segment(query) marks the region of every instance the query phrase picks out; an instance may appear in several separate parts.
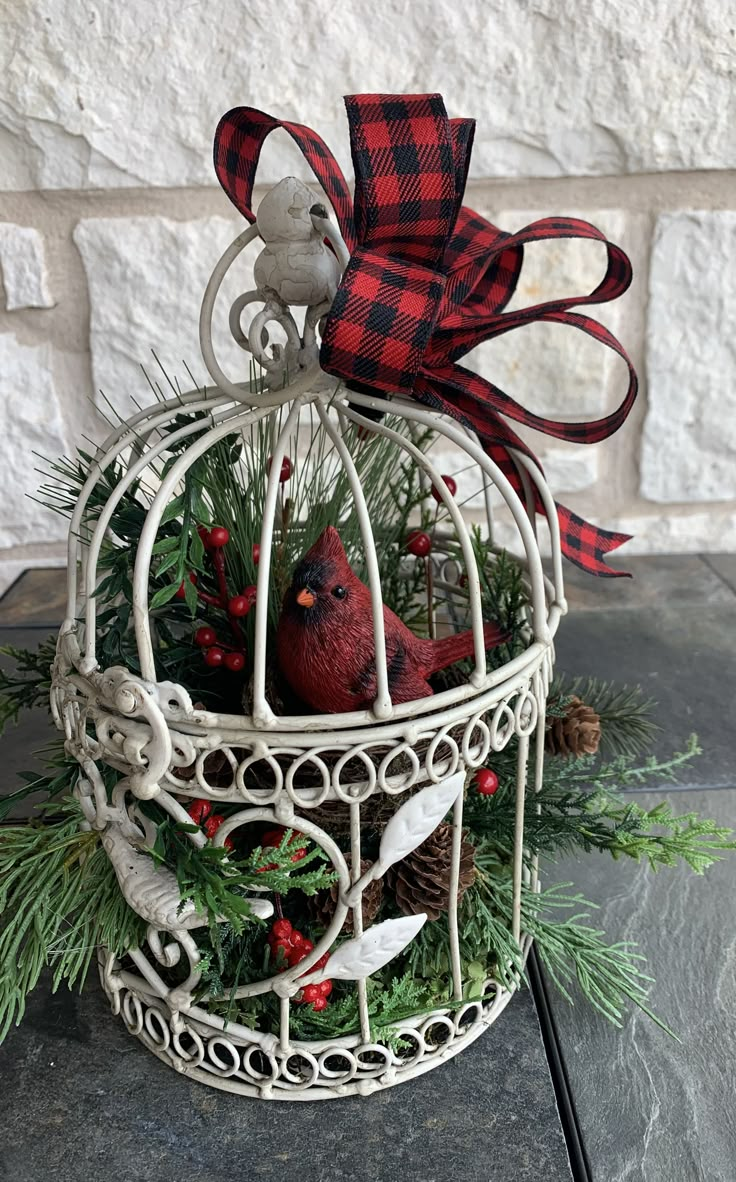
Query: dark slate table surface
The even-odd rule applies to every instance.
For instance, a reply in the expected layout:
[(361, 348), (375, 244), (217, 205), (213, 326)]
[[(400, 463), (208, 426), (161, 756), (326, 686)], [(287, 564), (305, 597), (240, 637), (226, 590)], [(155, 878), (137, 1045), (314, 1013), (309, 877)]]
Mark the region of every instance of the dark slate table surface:
[[(0, 1144), (0, 1177), (21, 1181), (59, 1177), (72, 1182), (109, 1176), (128, 1182), (155, 1176), (159, 1181), (225, 1182), (295, 1175), (309, 1182), (350, 1179), (356, 1182), (430, 1182), (544, 1179), (561, 1182), (573, 1177), (606, 1182), (734, 1182), (736, 1175), (736, 928), (736, 854), (699, 879), (683, 869), (665, 869), (656, 876), (634, 866), (595, 858), (570, 861), (554, 869), (555, 880), (570, 881), (600, 907), (594, 921), (613, 939), (637, 940), (657, 979), (650, 998), (653, 1009), (680, 1035), (679, 1044), (637, 1013), (617, 1032), (580, 1001), (571, 1008), (541, 978), (512, 1002), (493, 1029), (457, 1059), (420, 1079), (366, 1100), (355, 1098), (321, 1104), (265, 1104), (215, 1092), (181, 1078), (150, 1055), (110, 1015), (96, 986), (79, 996), (38, 990), (25, 1022), (0, 1051), (5, 1136)], [(691, 809), (736, 826), (736, 775), (733, 764), (736, 634), (736, 556), (688, 556), (628, 560), (636, 580), (589, 580), (568, 568), (569, 615), (558, 636), (558, 664), (571, 672), (641, 682), (659, 702), (660, 752), (681, 748), (689, 732), (698, 731), (705, 754), (675, 783), (664, 782), (640, 803), (669, 797), (683, 813)], [(61, 618), (63, 600), (62, 572), (33, 571), (12, 587), (0, 605), (0, 643), (30, 643)], [(6, 791), (12, 787), (11, 773), (26, 768), (48, 731), (40, 712), (2, 739)]]

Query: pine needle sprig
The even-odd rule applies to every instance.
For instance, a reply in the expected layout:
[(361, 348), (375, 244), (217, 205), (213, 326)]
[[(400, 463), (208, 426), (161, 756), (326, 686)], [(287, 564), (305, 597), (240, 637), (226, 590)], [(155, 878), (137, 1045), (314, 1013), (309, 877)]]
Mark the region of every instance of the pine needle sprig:
[[(18, 789), (0, 798), (0, 822), (4, 821), (14, 806), (32, 795), (41, 794), (49, 800), (69, 797), (80, 775), (80, 764), (64, 750), (63, 740), (57, 738), (41, 753), (46, 772), (40, 774), (31, 772), (20, 773), (19, 778), (25, 781)], [(119, 772), (100, 763), (99, 770), (110, 790), (119, 777)], [(40, 803), (38, 808), (44, 807)]]
[[(699, 875), (720, 858), (718, 854), (736, 848), (731, 831), (693, 813), (677, 815), (666, 801), (647, 809), (624, 797), (610, 785), (640, 783), (648, 777), (669, 775), (698, 752), (694, 738), (684, 752), (677, 752), (668, 760), (650, 758), (638, 765), (625, 756), (600, 766), (593, 756), (575, 761), (551, 761), (545, 766), (543, 786), (537, 795), (528, 795), (525, 804), (525, 843), (530, 854), (557, 855), (578, 849), (608, 853), (615, 858), (625, 857), (647, 862), (652, 869), (676, 865), (680, 859)], [(515, 784), (513, 769), (504, 765), (499, 790), (491, 798), (470, 792), (464, 816), (476, 838), (491, 842), (499, 857), (510, 859), (513, 850), (515, 815)], [(586, 761), (587, 771), (578, 766)]]
[(31, 709), (41, 705), (48, 707), (49, 694), (51, 685), (51, 670), (56, 654), (56, 636), (49, 636), (41, 642), (36, 650), (23, 649), (10, 645), (0, 647), (0, 654), (14, 661), (14, 669), (0, 668), (0, 735), (9, 721), (16, 721), (21, 710)]
[[(397, 1038), (393, 1028), (403, 1020), (431, 1010), (436, 1003), (428, 992), (426, 983), (416, 979), (409, 973), (391, 977), (385, 983), (375, 979), (368, 980), (368, 1011), (373, 1039), (384, 1041)], [(329, 1006), (324, 1012), (315, 1012), (311, 1006), (292, 1007), (291, 1026), (293, 1035), (298, 1038), (315, 1039), (342, 1037), (358, 1033), (360, 1029), (357, 993), (353, 986), (348, 986), (343, 996), (332, 995)]]
[(292, 831), (287, 831), (278, 847), (256, 848), (244, 858), (209, 844), (197, 849), (186, 836), (188, 831), (198, 831), (198, 825), (187, 826), (167, 818), (158, 825), (156, 842), (151, 852), (154, 859), (172, 869), (176, 875), (182, 901), (191, 900), (197, 909), (207, 914), (210, 928), (214, 930), (223, 919), (240, 935), (247, 923), (258, 920), (252, 914), (247, 895), (255, 888), (282, 894), (296, 888), (309, 895), (330, 887), (336, 878), (322, 849), (312, 843), (298, 863), (293, 862), (294, 848), (288, 849)]
[(646, 696), (640, 686), (621, 685), (593, 677), (568, 678), (563, 676), (554, 680), (549, 696), (553, 708), (564, 706), (572, 697), (576, 697), (594, 710), (601, 722), (601, 736), (600, 753), (604, 755), (622, 755), (626, 757), (636, 757), (649, 748), (660, 729), (653, 716), (655, 702)]
[(126, 905), (112, 866), (96, 832), (80, 830), (81, 813), (75, 803), (65, 804), (62, 816), (54, 823), (7, 826), (0, 829), (0, 1042), (13, 1024), (21, 1022), (27, 999), (46, 967), (52, 968), (52, 987), (55, 992), (62, 983), (83, 985), (97, 946), (103, 945), (117, 954), (138, 946), (145, 932), (145, 923)]
[[(555, 884), (540, 893), (522, 886), (521, 909), (522, 930), (533, 936), (538, 955), (552, 982), (565, 999), (573, 1005), (571, 986), (575, 982), (588, 1002), (610, 1022), (620, 1028), (627, 1004), (635, 1005), (667, 1033), (676, 1037), (646, 1004), (653, 979), (641, 969), (646, 960), (629, 941), (607, 944), (603, 932), (587, 925), (588, 910), (597, 906), (578, 894), (570, 895), (564, 893), (572, 884)], [(510, 878), (488, 875), (483, 879), (490, 903), (510, 926), (512, 914), (513, 887)], [(544, 912), (576, 911), (562, 919), (550, 919)]]
[[(521, 953), (512, 936), (510, 927), (483, 890), (482, 875), (478, 874), (475, 882), (466, 892), (460, 901), (458, 915), (461, 960), (466, 969), (481, 961), (505, 988), (513, 988), (522, 970)], [(425, 924), (405, 952), (404, 962), (411, 976), (417, 979), (433, 982), (436, 1004), (444, 1003), (449, 995), (450, 955), (449, 922), (446, 914), (441, 914), (436, 921)], [(468, 986), (472, 985), (469, 973)]]

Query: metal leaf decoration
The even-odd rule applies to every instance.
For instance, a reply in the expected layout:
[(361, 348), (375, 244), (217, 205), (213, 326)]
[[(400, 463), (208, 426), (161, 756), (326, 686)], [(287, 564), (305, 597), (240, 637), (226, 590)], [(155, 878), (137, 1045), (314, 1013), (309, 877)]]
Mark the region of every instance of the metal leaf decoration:
[(375, 876), (385, 873), (389, 866), (400, 860), (419, 846), (435, 829), (463, 789), (465, 777), (463, 772), (458, 772), (438, 784), (427, 787), (404, 803), (391, 818), (386, 826), (381, 840)]
[[(309, 983), (318, 983), (327, 979), (357, 980), (365, 978), (379, 970), (408, 946), (426, 921), (427, 915), (421, 914), (388, 920), (374, 926), (361, 936), (343, 943), (333, 952), (324, 968), (308, 976)], [(307, 983), (307, 974), (303, 984)]]

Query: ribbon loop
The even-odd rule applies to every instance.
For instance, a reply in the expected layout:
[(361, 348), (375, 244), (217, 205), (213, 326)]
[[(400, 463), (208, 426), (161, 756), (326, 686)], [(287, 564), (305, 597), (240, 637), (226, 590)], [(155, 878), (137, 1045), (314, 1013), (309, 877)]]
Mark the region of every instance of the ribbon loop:
[[(588, 444), (609, 437), (627, 418), (637, 393), (637, 376), (623, 347), (605, 327), (572, 307), (607, 302), (625, 292), (631, 280), (631, 266), (625, 253), (588, 222), (566, 217), (545, 218), (509, 235), (462, 205), (475, 126), (472, 120), (449, 120), (441, 95), (352, 95), (345, 98), (356, 182), (353, 207), (344, 177), (323, 141), (303, 125), (282, 122), (251, 108), (235, 108), (220, 122), (215, 139), (215, 168), (226, 192), (245, 216), (254, 221), (250, 199), (262, 143), (273, 128), (282, 127), (296, 141), (332, 203), (351, 256), (325, 324), (320, 354), (322, 368), (349, 383), (378, 392), (406, 394), (472, 428), (519, 492), (522, 486), (512, 452), (519, 449), (541, 466), (502, 415), (554, 437)], [(628, 389), (618, 409), (594, 422), (564, 423), (533, 414), (490, 382), (457, 364), (462, 356), (482, 341), (534, 322), (558, 323), (578, 328), (621, 355), (629, 369)], [(511, 312), (504, 311), (517, 286), (526, 246), (543, 239), (590, 238), (606, 243), (608, 268), (601, 282), (587, 295), (557, 299)], [(605, 566), (604, 556), (629, 538), (589, 524), (563, 506), (557, 505), (563, 554), (593, 575), (624, 575)], [(536, 511), (545, 512), (536, 493)]]
[(355, 226), (358, 245), (350, 261), (325, 326), (319, 360), (325, 371), (386, 393), (410, 394), (434, 330), (446, 284), (443, 259), (456, 221), (467, 173), (473, 126), (468, 120), (449, 121), (441, 95), (411, 96), (348, 96), (346, 100), (355, 173)]
[(428, 347), (445, 286), (445, 277), (431, 268), (408, 263), (402, 259), (359, 248), (351, 258), (327, 319), (319, 358), (325, 370), (350, 381), (368, 385), (385, 393), (411, 393)]

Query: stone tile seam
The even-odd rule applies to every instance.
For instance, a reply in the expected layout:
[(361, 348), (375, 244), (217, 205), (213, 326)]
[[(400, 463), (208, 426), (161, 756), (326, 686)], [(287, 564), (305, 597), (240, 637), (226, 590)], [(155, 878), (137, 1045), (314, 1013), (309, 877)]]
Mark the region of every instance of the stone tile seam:
[[(631, 213), (653, 213), (692, 209), (714, 210), (734, 208), (733, 197), (736, 169), (692, 170), (600, 176), (573, 175), (560, 177), (474, 177), (468, 182), (467, 196), (485, 191), (495, 194), (496, 202), (522, 204), (526, 208), (558, 198), (603, 209), (618, 208)], [(7, 206), (13, 213), (8, 215), (8, 220), (25, 211), (27, 219), (35, 206), (46, 213), (83, 214), (83, 210), (98, 211), (97, 216), (112, 216), (115, 205), (122, 207), (121, 216), (130, 216), (132, 209), (150, 204), (161, 213), (160, 203), (170, 203), (173, 195), (179, 200), (191, 200), (196, 206), (204, 201), (209, 211), (212, 198), (234, 217), (238, 216), (215, 184), (196, 186), (138, 186), (104, 189), (60, 189), (0, 190), (0, 220), (6, 220), (2, 210)], [(174, 221), (197, 215), (169, 208), (167, 213)], [(268, 189), (264, 184), (255, 188), (256, 200)]]
[(720, 581), (720, 582), (736, 596), (736, 585), (727, 578), (722, 572), (715, 568), (711, 561), (709, 561), (709, 557), (706, 553), (697, 555), (706, 566)]

